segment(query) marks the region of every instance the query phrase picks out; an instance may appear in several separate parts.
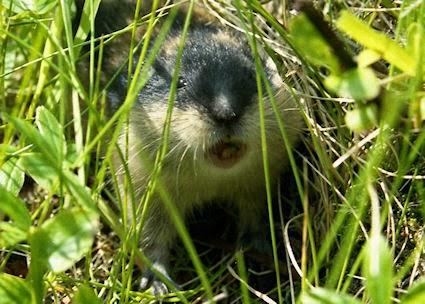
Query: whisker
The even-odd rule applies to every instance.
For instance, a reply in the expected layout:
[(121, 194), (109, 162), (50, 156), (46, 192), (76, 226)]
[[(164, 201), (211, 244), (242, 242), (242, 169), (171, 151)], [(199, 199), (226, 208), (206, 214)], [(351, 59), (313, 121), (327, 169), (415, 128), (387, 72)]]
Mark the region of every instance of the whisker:
[(181, 156), (177, 167), (176, 178), (176, 188), (178, 192), (179, 190), (179, 179), (182, 163), (183, 165), (184, 158), (189, 150), (190, 148), (190, 146), (186, 146), (186, 147), (183, 152)]
[(193, 158), (193, 163), (194, 173), (195, 177), (197, 174), (197, 170), (196, 172), (197, 168), (196, 164), (197, 160), (197, 156), (199, 145), (197, 144), (194, 149)]
[(159, 141), (163, 139), (161, 138), (157, 138), (153, 140), (149, 143), (141, 147), (142, 148), (137, 150), (146, 150)]
[(184, 158), (189, 150), (190, 150), (190, 146), (185, 146), (187, 147), (183, 150), (183, 154), (182, 152), (179, 162), (179, 164), (177, 170), (177, 172), (179, 172), (181, 167), (181, 165), (184, 160)]
[(181, 146), (184, 144), (182, 141), (180, 141), (170, 149), (169, 150), (165, 156), (166, 157), (168, 157)]
[(206, 150), (206, 139), (207, 138), (203, 137), (202, 142), (202, 150), (205, 154)]

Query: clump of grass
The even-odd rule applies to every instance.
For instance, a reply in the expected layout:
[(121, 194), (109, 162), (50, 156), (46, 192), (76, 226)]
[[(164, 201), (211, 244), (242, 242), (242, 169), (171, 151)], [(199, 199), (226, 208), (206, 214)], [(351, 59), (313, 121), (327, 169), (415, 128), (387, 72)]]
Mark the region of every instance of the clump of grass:
[[(345, 1), (336, 3), (327, 1), (310, 4), (300, 0), (295, 7), (273, 3), (209, 1), (205, 3), (222, 22), (246, 33), (255, 53), (256, 46), (262, 46), (278, 64), (283, 78), (302, 109), (306, 124), (302, 146), (290, 149), (291, 162), (285, 175), (292, 187), (281, 181), (274, 205), (269, 192), (269, 206), (273, 257), (269, 273), (256, 273), (252, 270), (261, 263), (248, 252), (225, 250), (227, 244), (219, 244), (220, 250), (213, 249), (212, 242), (195, 246), (179, 216), (174, 217), (185, 246), (176, 247), (175, 272), (189, 282), (183, 289), (166, 296), (163, 300), (187, 302), (225, 298), (246, 303), (257, 298), (267, 302), (338, 303), (421, 303), (425, 297), (423, 251), (424, 171), (425, 63), (425, 4), (419, 1)], [(126, 27), (99, 39), (94, 36), (94, 18), (100, 1), (86, 1), (76, 35), (73, 30), (75, 8), (72, 3), (54, 1), (32, 2), (15, 0), (0, 2), (0, 92), (2, 121), (0, 155), (0, 302), (18, 303), (73, 300), (78, 303), (154, 301), (149, 292), (139, 292), (133, 288), (137, 258), (143, 259), (134, 240), (141, 225), (121, 225), (128, 215), (118, 215), (107, 200), (120, 205), (126, 204), (113, 191), (117, 181), (107, 171), (111, 164), (111, 154), (119, 132), (112, 126), (124, 124), (136, 96), (147, 78), (147, 68), (154, 60), (155, 52), (147, 53), (148, 41), (153, 39), (159, 48), (171, 23), (164, 22), (156, 41), (151, 35), (159, 13), (171, 14), (173, 5), (162, 6), (155, 0), (152, 12)], [(112, 118), (107, 118), (101, 110), (106, 98), (100, 65), (103, 50), (110, 41), (131, 32), (140, 24), (147, 27), (142, 43), (133, 39), (133, 47), (142, 54), (123, 106)], [(80, 79), (78, 61), (87, 62), (89, 79)], [(165, 136), (157, 167), (167, 148)], [(258, 65), (258, 81), (262, 82), (261, 65)], [(104, 151), (105, 141), (111, 144)]]

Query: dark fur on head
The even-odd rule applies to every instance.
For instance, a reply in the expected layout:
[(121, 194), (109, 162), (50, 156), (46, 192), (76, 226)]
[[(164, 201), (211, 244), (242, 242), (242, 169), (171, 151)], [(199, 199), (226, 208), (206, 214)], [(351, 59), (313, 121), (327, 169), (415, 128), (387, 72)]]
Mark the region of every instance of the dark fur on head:
[[(249, 105), (256, 101), (257, 87), (255, 76), (255, 66), (253, 57), (249, 46), (243, 38), (243, 34), (223, 32), (221, 28), (213, 25), (200, 24), (193, 22), (188, 35), (183, 52), (178, 89), (175, 101), (175, 106), (182, 109), (189, 107), (195, 107), (201, 112), (207, 115), (218, 124), (226, 124), (230, 126), (232, 122), (237, 121)], [(180, 38), (181, 30), (180, 19), (184, 16), (178, 16), (163, 48), (157, 55), (151, 71), (151, 75), (147, 83), (137, 99), (137, 103), (167, 102), (169, 91), (176, 62), (177, 51), (176, 47)], [(124, 72), (114, 86), (119, 95), (113, 95), (114, 106), (118, 107), (125, 97), (128, 83)]]

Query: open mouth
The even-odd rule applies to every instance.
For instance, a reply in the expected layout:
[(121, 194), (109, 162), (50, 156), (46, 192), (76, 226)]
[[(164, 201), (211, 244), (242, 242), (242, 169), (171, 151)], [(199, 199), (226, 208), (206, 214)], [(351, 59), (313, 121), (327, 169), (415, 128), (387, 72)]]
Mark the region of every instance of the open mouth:
[(214, 165), (221, 168), (230, 168), (240, 161), (245, 154), (247, 149), (247, 145), (238, 140), (228, 139), (230, 140), (223, 140), (217, 143), (207, 150), (207, 155)]

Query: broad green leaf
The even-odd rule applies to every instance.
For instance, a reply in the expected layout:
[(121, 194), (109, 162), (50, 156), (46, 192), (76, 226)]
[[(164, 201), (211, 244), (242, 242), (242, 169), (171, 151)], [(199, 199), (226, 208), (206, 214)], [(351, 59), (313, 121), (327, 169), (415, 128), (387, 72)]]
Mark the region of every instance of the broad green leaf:
[(359, 67), (361, 68), (369, 66), (381, 59), (381, 58), (380, 54), (375, 51), (368, 49), (364, 49), (366, 50), (361, 51), (357, 57), (357, 62)]
[(410, 288), (408, 289), (406, 294), (401, 298), (401, 304), (410, 304), (425, 303), (425, 281), (423, 278), (422, 280), (416, 283)]
[(14, 223), (4, 222), (0, 222), (0, 248), (6, 248), (17, 244), (21, 242), (27, 238), (27, 231), (24, 230), (20, 228)]
[(340, 64), (332, 49), (320, 33), (303, 13), (292, 19), (290, 26), (291, 37), (298, 50), (302, 51), (303, 55), (315, 65), (326, 67), (332, 71), (332, 73), (338, 74), (340, 70)]
[[(3, 0), (2, 5), (7, 8), (11, 7), (11, 10), (16, 13), (20, 13), (28, 11), (31, 11), (32, 13), (41, 14), (47, 13), (49, 11), (56, 5), (58, 1), (56, 0)], [(10, 6), (12, 2), (13, 6)]]
[(90, 212), (97, 213), (97, 208), (94, 201), (91, 196), (89, 188), (82, 184), (76, 175), (69, 171), (64, 172), (65, 180), (66, 185), (69, 191), (73, 196), (76, 202), (86, 210)]
[(76, 293), (73, 302), (75, 304), (102, 304), (101, 300), (97, 297), (93, 290), (87, 286), (81, 286)]
[(49, 111), (45, 107), (41, 106), (36, 109), (36, 124), (40, 134), (44, 137), (45, 141), (49, 143), (52, 149), (52, 153), (57, 156), (58, 160), (63, 160), (66, 153), (66, 143), (65, 138), (63, 132), (63, 127)]
[(378, 125), (378, 112), (377, 107), (374, 103), (369, 105), (365, 106), (348, 111), (345, 116), (345, 122), (350, 130), (359, 132), (368, 130)]
[(305, 304), (360, 304), (361, 302), (354, 298), (348, 295), (339, 293), (335, 291), (322, 288), (312, 288), (309, 292), (302, 295), (300, 303)]
[(59, 177), (55, 168), (53, 168), (42, 153), (29, 153), (21, 155), (21, 162), (22, 166), (27, 173), (36, 181), (38, 185), (52, 193), (56, 193), (56, 190), (59, 183)]
[[(37, 153), (21, 154), (22, 162), (22, 166), (27, 173), (42, 187), (52, 193), (56, 193), (60, 179), (55, 168), (53, 168), (43, 155), (45, 154)], [(62, 177), (62, 185), (66, 186), (69, 194), (71, 194), (76, 202), (85, 209), (93, 212), (97, 212), (97, 209), (91, 196), (90, 191), (85, 185), (81, 183), (77, 176), (66, 168), (61, 171)]]
[(6, 190), (15, 195), (18, 195), (22, 187), (24, 182), (25, 174), (21, 167), (20, 160), (19, 158), (12, 157), (1, 166), (0, 173), (0, 183)]
[(37, 263), (55, 272), (61, 272), (67, 270), (83, 257), (91, 248), (95, 234), (98, 228), (98, 217), (93, 213), (89, 213), (79, 208), (73, 208), (75, 209), (65, 210), (47, 221), (30, 236), (31, 251), (32, 257), (32, 263)]
[(386, 60), (402, 71), (414, 77), (416, 70), (416, 65), (415, 58), (394, 41), (388, 38), (384, 33), (380, 33), (374, 30), (368, 25), (347, 11), (343, 11), (335, 23), (337, 27), (359, 43), (368, 48), (377, 52)]
[(53, 143), (48, 142), (40, 133), (33, 125), (26, 121), (12, 116), (6, 113), (2, 113), (4, 120), (13, 125), (26, 139), (30, 143), (34, 144), (39, 151), (43, 154), (46, 160), (53, 166), (61, 166), (60, 158), (59, 160), (58, 155), (54, 154), (55, 148), (53, 148)]
[(0, 185), (0, 213), (6, 214), (12, 222), (0, 222), (0, 247), (8, 247), (16, 244), (26, 239), (27, 233), (31, 225), (31, 218), (29, 213), (25, 206), (25, 203), (14, 194), (9, 192), (6, 188)]
[(386, 304), (392, 303), (391, 299), (393, 292), (394, 283), (393, 274), (393, 261), (391, 253), (385, 240), (382, 236), (378, 235), (376, 236), (372, 236), (368, 241), (364, 255), (363, 274), (366, 280), (365, 281), (366, 290), (371, 299), (371, 302), (375, 304)]
[(0, 211), (8, 216), (16, 225), (20, 229), (24, 231), (28, 231), (28, 230), (31, 225), (31, 218), (29, 213), (25, 206), (25, 203), (15, 195), (9, 192), (2, 186), (0, 186)]
[(342, 97), (352, 98), (355, 100), (370, 100), (378, 96), (380, 90), (380, 86), (379, 81), (372, 70), (366, 67), (364, 68), (357, 68), (349, 70), (338, 76), (332, 75), (326, 78), (324, 82), (327, 87)]
[(31, 292), (27, 284), (23, 279), (4, 273), (0, 273), (0, 304), (32, 304), (32, 297)]
[(67, 148), (66, 161), (65, 166), (68, 168), (75, 169), (71, 166), (77, 161), (78, 155), (77, 149), (75, 144), (69, 144)]

